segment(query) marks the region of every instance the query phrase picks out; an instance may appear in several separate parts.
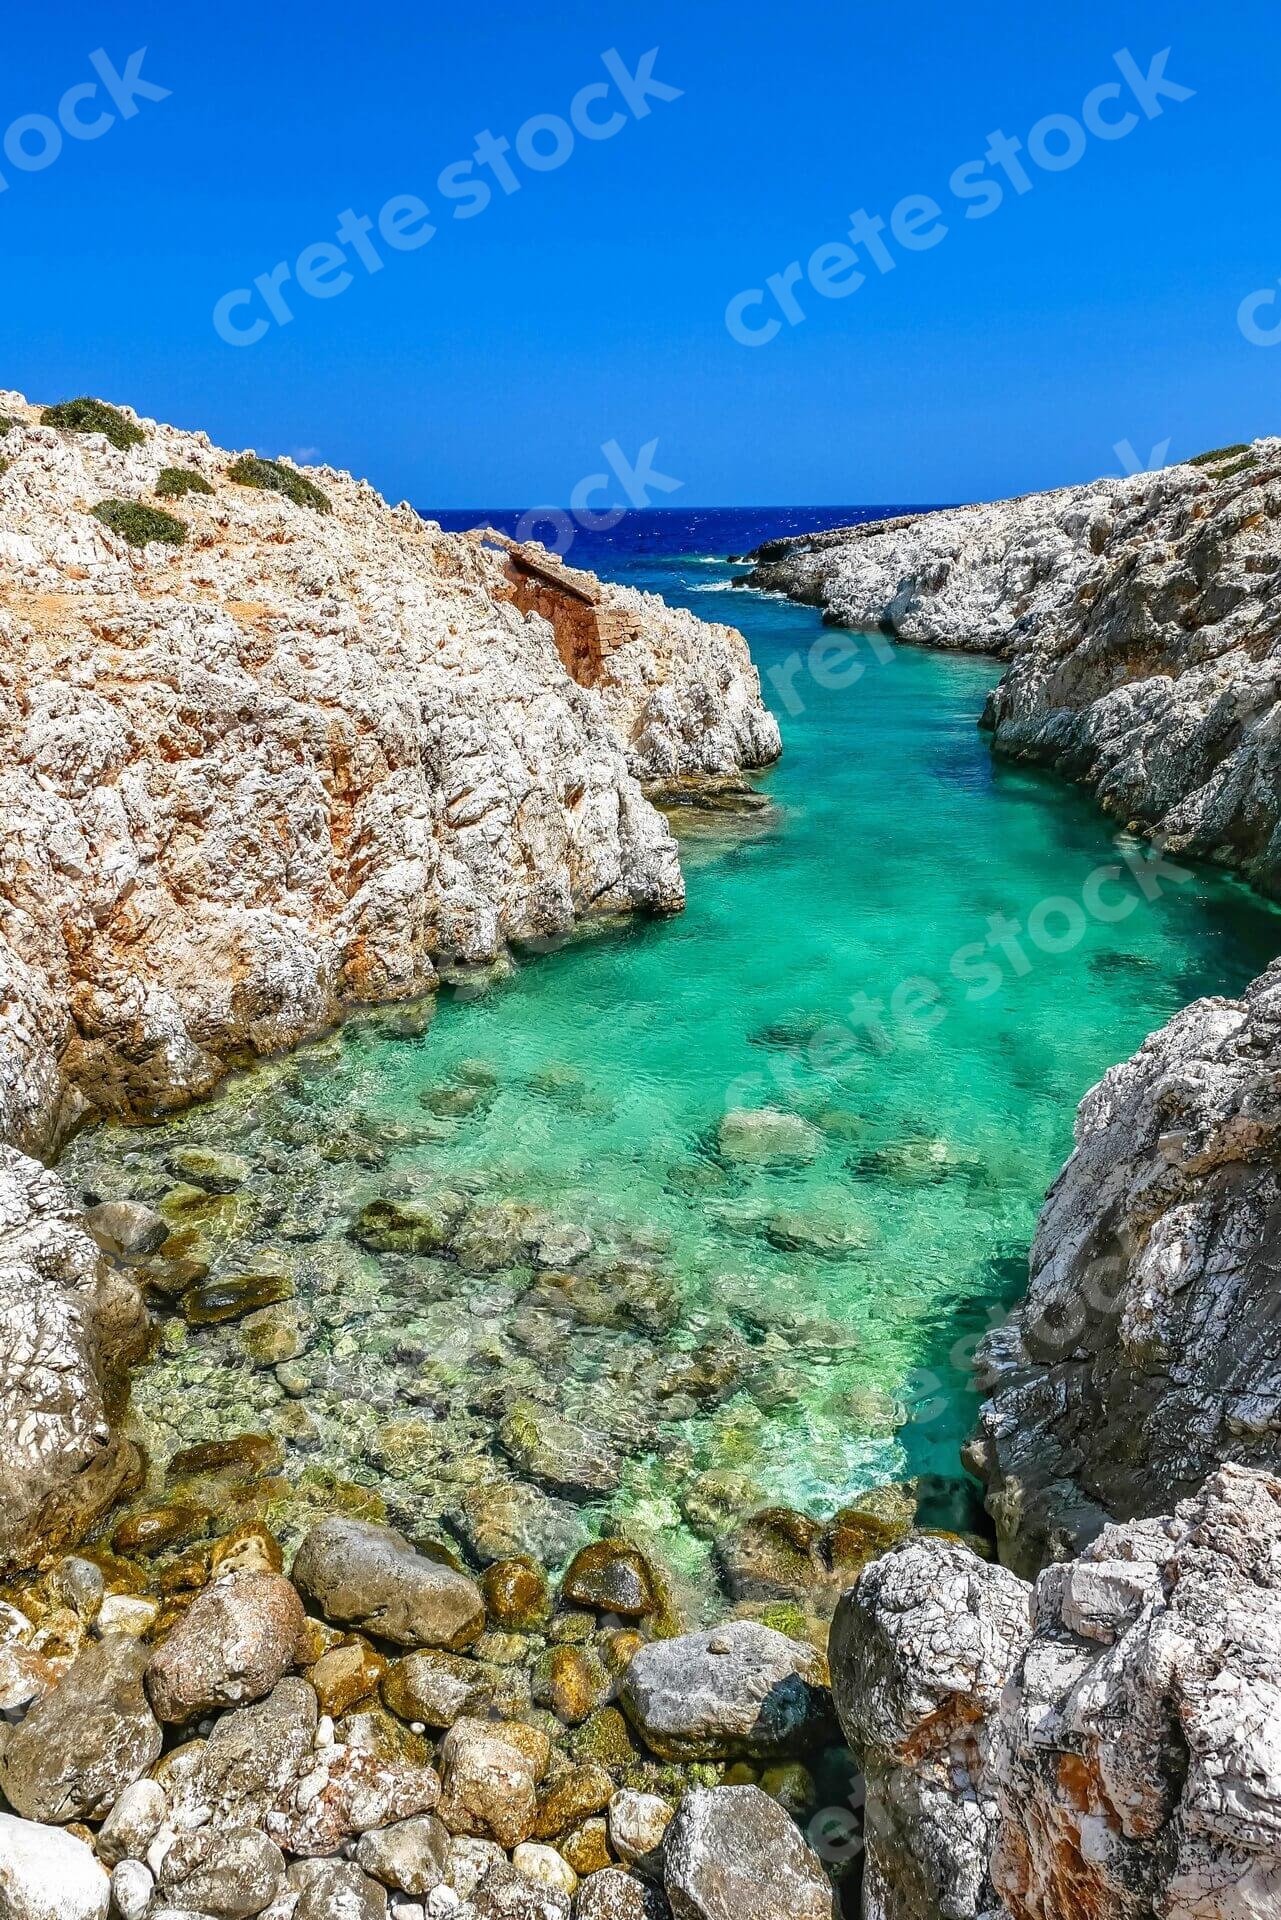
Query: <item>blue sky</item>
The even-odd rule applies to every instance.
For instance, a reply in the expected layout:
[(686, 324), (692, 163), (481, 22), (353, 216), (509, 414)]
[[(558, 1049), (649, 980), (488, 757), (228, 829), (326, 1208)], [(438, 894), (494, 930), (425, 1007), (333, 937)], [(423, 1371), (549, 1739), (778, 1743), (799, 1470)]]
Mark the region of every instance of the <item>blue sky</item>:
[[(1281, 15), (1264, 0), (1038, 8), (996, 0), (982, 10), (925, 0), (902, 10), (798, 0), (786, 8), (690, 0), (451, 9), (284, 0), (256, 10), (62, 3), (10, 14), (0, 95), (0, 132), (24, 115), (54, 116), (67, 88), (97, 80), (88, 55), (102, 47), (119, 71), (144, 44), (143, 77), (170, 90), (34, 172), (0, 157), (7, 296), (0, 304), (3, 379), (42, 401), (90, 390), (264, 453), (307, 449), (423, 506), (564, 502), (613, 440), (630, 460), (657, 437), (656, 467), (684, 484), (653, 504), (851, 503), (992, 497), (1123, 469), (1114, 446), (1128, 440), (1142, 463), (1168, 437), (1170, 459), (1281, 427), (1281, 351), (1247, 343), (1236, 322), (1243, 297), (1281, 282)], [(1028, 170), (1034, 187), (972, 222), (948, 182), (998, 128), (1023, 140), (1043, 115), (1076, 115), (1127, 46), (1143, 69), (1167, 45), (1169, 78), (1196, 91), (1118, 140), (1093, 139), (1068, 171)], [(483, 211), (460, 221), (436, 181), (487, 129), (510, 140), (532, 115), (567, 115), (582, 87), (610, 80), (600, 56), (615, 47), (630, 70), (657, 45), (656, 78), (682, 91), (546, 172), (514, 162), (519, 191), (498, 187)], [(216, 300), (333, 235), (345, 208), (370, 217), (403, 194), (426, 201), (436, 234), (414, 251), (378, 246), (385, 265), (329, 299), (288, 292), (294, 318), (245, 348), (224, 343), (211, 321)], [(724, 324), (729, 299), (846, 235), (856, 208), (882, 216), (913, 193), (934, 198), (949, 233), (928, 252), (902, 248), (847, 299), (796, 287), (806, 317), (759, 348), (736, 344)], [(587, 105), (603, 121), (621, 104), (613, 85)], [(103, 89), (76, 108), (90, 122)]]

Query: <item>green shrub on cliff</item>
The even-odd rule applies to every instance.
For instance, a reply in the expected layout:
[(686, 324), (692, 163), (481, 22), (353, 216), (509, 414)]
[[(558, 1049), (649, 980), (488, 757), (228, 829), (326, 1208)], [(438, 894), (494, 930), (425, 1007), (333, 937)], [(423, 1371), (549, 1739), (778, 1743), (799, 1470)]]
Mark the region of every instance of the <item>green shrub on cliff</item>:
[(303, 475), (277, 462), (247, 454), (240, 457), (228, 471), (228, 478), (239, 485), (277, 492), (295, 504), (324, 513), (332, 512), (332, 505), (327, 495)]
[(42, 424), (77, 432), (96, 432), (104, 434), (111, 444), (122, 451), (144, 442), (145, 436), (142, 430), (117, 409), (96, 399), (85, 396), (45, 408), (40, 416)]
[(1239, 443), (1234, 445), (1203, 453), (1190, 459), (1187, 463), (1199, 467), (1215, 466), (1252, 451), (1247, 443)]
[(204, 476), (193, 470), (167, 467), (161, 470), (154, 490), (157, 496), (163, 498), (179, 498), (188, 493), (214, 495), (215, 489)]
[(187, 529), (183, 523), (164, 512), (141, 503), (106, 499), (90, 510), (99, 521), (126, 540), (131, 546), (142, 547), (154, 540), (179, 547), (186, 541)]
[(6, 437), (16, 423), (12, 418), (8, 416), (0, 415), (0, 437)]

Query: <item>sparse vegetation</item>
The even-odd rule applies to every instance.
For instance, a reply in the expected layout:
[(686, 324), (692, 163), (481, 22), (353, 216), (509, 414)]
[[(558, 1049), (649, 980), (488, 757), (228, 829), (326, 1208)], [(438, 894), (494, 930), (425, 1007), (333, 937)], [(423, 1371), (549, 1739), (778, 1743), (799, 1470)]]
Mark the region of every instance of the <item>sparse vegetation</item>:
[(1242, 455), (1251, 454), (1251, 449), (1247, 443), (1239, 443), (1234, 445), (1203, 453), (1189, 460), (1187, 464), (1200, 467), (1211, 467), (1219, 465)]
[(155, 489), (156, 496), (163, 498), (179, 498), (189, 493), (213, 495), (215, 490), (205, 477), (194, 470), (173, 468), (164, 468), (160, 472)]
[(228, 471), (228, 478), (239, 485), (278, 492), (293, 503), (324, 513), (332, 512), (332, 505), (327, 495), (303, 475), (277, 462), (247, 454), (240, 457)]
[(1259, 464), (1257, 455), (1250, 451), (1243, 457), (1224, 467), (1213, 469), (1211, 477), (1218, 480), (1226, 480), (1255, 467)]
[(0, 456), (0, 477), (2, 477), (8, 470), (11, 463), (6, 459)]
[(16, 423), (12, 418), (8, 416), (0, 415), (0, 437), (6, 437)]
[(135, 547), (142, 547), (154, 540), (179, 547), (186, 541), (187, 529), (183, 523), (163, 511), (138, 502), (105, 499), (91, 510), (94, 517)]
[(145, 436), (142, 430), (117, 409), (96, 399), (85, 396), (44, 408), (40, 423), (70, 431), (87, 433), (92, 432), (102, 433), (116, 449), (125, 450), (144, 441)]

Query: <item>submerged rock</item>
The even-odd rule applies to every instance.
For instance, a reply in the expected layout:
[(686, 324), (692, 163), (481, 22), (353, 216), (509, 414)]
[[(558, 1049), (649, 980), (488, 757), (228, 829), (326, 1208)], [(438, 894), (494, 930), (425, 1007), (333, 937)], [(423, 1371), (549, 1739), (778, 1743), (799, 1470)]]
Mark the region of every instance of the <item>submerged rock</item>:
[(733, 1109), (722, 1116), (718, 1129), (719, 1150), (725, 1159), (741, 1163), (766, 1166), (774, 1164), (805, 1163), (817, 1157), (824, 1145), (822, 1133), (799, 1115), (768, 1106), (756, 1109)]
[(514, 1406), (499, 1427), (501, 1444), (516, 1465), (554, 1491), (580, 1495), (607, 1494), (619, 1487), (623, 1465), (604, 1434), (579, 1425), (534, 1402), (525, 1400)]
[(629, 1542), (615, 1539), (605, 1539), (581, 1549), (567, 1569), (562, 1582), (562, 1598), (573, 1605), (638, 1619), (656, 1610), (662, 1601), (650, 1566), (644, 1554)]

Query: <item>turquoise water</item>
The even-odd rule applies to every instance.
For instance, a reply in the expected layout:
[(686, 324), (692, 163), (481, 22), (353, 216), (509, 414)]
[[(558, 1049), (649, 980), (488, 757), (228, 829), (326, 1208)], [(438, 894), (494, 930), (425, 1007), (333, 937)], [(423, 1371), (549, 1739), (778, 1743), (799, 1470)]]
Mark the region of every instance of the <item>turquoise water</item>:
[[(879, 645), (891, 654), (843, 692), (794, 676), (804, 712), (782, 716), (784, 760), (755, 782), (769, 809), (743, 818), (694, 815), (681, 826), (689, 908), (677, 919), (609, 925), (554, 952), (521, 957), (506, 975), (443, 991), (431, 1024), (362, 1016), (337, 1037), (241, 1078), (209, 1106), (161, 1129), (105, 1129), (75, 1144), (67, 1159), (82, 1186), (160, 1198), (174, 1181), (165, 1156), (180, 1142), (234, 1148), (252, 1168), (243, 1192), (195, 1224), (215, 1268), (285, 1262), (310, 1330), (292, 1380), (246, 1364), (240, 1328), (170, 1329), (135, 1397), (155, 1447), (273, 1420), (288, 1439), (290, 1468), (319, 1465), (387, 1488), (393, 1513), (449, 1519), (459, 1488), (510, 1473), (494, 1430), (510, 1400), (529, 1391), (607, 1434), (627, 1462), (614, 1505), (677, 1541), (682, 1485), (707, 1467), (746, 1472), (767, 1497), (824, 1514), (867, 1487), (918, 1473), (959, 1480), (957, 1449), (977, 1409), (966, 1366), (973, 1341), (1020, 1293), (1040, 1199), (1071, 1146), (1073, 1111), (1085, 1089), (1179, 1007), (1203, 992), (1235, 992), (1281, 948), (1279, 916), (1232, 880), (1201, 871), (1147, 899), (1125, 866), (1102, 898), (1136, 903), (1123, 920), (1089, 922), (1070, 950), (1003, 959), (998, 989), (973, 1000), (950, 964), (1001, 913), (1023, 924), (1048, 895), (1079, 903), (1092, 872), (1143, 854), (1059, 781), (996, 763), (976, 725), (996, 664)], [(380, 1193), (411, 1199), (444, 1186), (487, 1201), (522, 1200), (590, 1233), (608, 1292), (621, 1262), (674, 1302), (663, 1325), (636, 1316), (613, 1325), (549, 1321), (527, 1263), (466, 1276), (447, 1260), (383, 1258), (353, 1245), (348, 1229), (361, 1204)], [(614, 574), (744, 630), (763, 670), (807, 649), (822, 630), (814, 612), (726, 588), (734, 569), (691, 554), (616, 555)], [(730, 1108), (779, 1109), (791, 1159), (743, 1161)], [(918, 981), (937, 983), (932, 1026), (893, 1017), (895, 989), (901, 1009), (926, 1006)], [(882, 1029), (849, 1025), (856, 995), (883, 1005)], [(689, 1392), (677, 1376), (694, 1354), (703, 1373)]]

